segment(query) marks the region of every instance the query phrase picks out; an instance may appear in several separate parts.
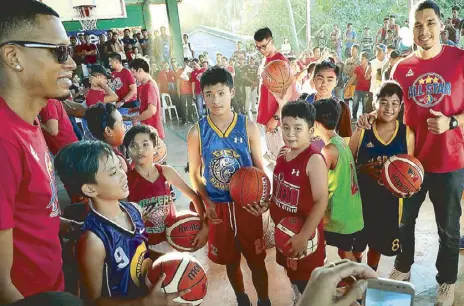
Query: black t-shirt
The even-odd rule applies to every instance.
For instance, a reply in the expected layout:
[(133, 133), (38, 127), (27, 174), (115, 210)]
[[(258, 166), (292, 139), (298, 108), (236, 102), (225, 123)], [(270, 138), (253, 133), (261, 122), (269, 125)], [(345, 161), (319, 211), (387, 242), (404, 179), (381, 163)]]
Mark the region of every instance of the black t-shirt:
[(247, 86), (257, 86), (258, 80), (258, 73), (259, 67), (256, 65), (250, 66), (252, 65), (245, 65), (243, 69), (243, 74), (247, 76), (247, 78), (251, 80), (253, 82), (247, 81), (249, 80), (244, 80), (244, 85)]

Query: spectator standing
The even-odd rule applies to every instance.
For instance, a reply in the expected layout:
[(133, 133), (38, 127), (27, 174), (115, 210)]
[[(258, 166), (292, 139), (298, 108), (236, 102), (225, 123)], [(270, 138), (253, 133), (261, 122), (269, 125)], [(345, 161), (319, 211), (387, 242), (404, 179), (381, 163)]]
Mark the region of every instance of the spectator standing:
[(455, 29), (460, 30), (461, 30), (462, 25), (461, 22), (462, 21), (459, 17), (459, 7), (457, 6), (453, 6), (452, 9), (452, 24)]
[(113, 70), (112, 75), (112, 83), (119, 102), (116, 103), (116, 107), (120, 109), (120, 114), (125, 115), (137, 107), (137, 88), (134, 75), (128, 69), (124, 68), (120, 55), (116, 53), (112, 53), (109, 58), (110, 65)]
[(192, 90), (192, 94), (197, 107), (198, 114), (200, 118), (205, 114), (203, 106), (204, 102), (200, 83), (201, 77), (203, 74), (207, 69), (208, 68), (202, 68), (197, 58), (192, 60), (193, 66), (193, 70), (190, 77), (190, 81)]
[(361, 41), (361, 48), (362, 52), (367, 52), (370, 54), (372, 54), (373, 50), (374, 40), (373, 36), (369, 33), (370, 28), (366, 26), (364, 29), (363, 35)]
[(158, 41), (159, 45), (158, 48), (160, 57), (162, 61), (166, 61), (169, 62), (169, 59), (172, 57), (173, 53), (173, 48), (171, 36), (168, 35), (166, 31), (166, 27), (161, 25), (160, 30), (161, 34)]
[[(350, 53), (351, 57), (345, 60), (345, 63), (343, 69), (343, 73), (348, 81), (353, 77), (354, 71), (356, 67), (360, 65), (360, 58), (359, 54), (360, 49), (359, 45), (356, 44), (352, 46)], [(353, 100), (352, 99), (354, 95), (356, 84), (348, 84), (348, 82), (345, 86), (344, 94), (344, 98), (345, 102), (349, 105), (349, 100)]]
[(252, 114), (256, 114), (256, 107), (258, 95), (257, 89), (258, 87), (258, 72), (259, 68), (254, 58), (251, 57), (248, 64), (244, 66), (243, 71), (243, 76), (245, 92), (245, 114), (248, 115), (251, 109)]
[(345, 45), (345, 58), (348, 58), (350, 55), (350, 51), (352, 46), (356, 43), (357, 39), (357, 34), (353, 27), (352, 23), (348, 23), (347, 26), (344, 37)]
[(330, 35), (331, 45), (332, 50), (333, 50), (339, 55), (337, 56), (341, 58), (342, 54), (342, 50), (341, 52), (342, 46), (342, 40), (341, 42), (342, 37), (341, 32), (337, 24), (334, 24), (334, 26), (333, 30)]
[(186, 58), (190, 60), (194, 58), (195, 54), (190, 42), (188, 40), (189, 38), (187, 34), (184, 34), (183, 37), (183, 50), (184, 58)]
[(181, 123), (186, 124), (187, 122), (192, 123), (194, 122), (194, 118), (193, 99), (192, 90), (190, 80), (190, 75), (193, 70), (190, 66), (190, 61), (184, 58), (184, 63), (183, 67), (179, 67), (175, 72), (176, 81), (177, 81), (176, 87), (179, 98), (180, 113), (184, 115), (181, 118)]
[(389, 30), (389, 17), (385, 17), (384, 20), (383, 26), (377, 31), (376, 38), (376, 43), (383, 43), (387, 35), (387, 31)]
[(366, 113), (368, 109), (368, 105), (367, 104), (369, 96), (370, 88), (370, 80), (371, 76), (369, 72), (369, 54), (366, 52), (361, 52), (361, 64), (354, 69), (353, 75), (347, 84), (347, 88), (355, 83), (355, 89), (353, 102), (352, 113), (352, 120), (357, 122), (357, 114), (360, 102), (363, 104), (363, 113)]
[(446, 30), (442, 31), (441, 30), (440, 36), (442, 44), (450, 46), (456, 46), (455, 42), (449, 39), (449, 32)]

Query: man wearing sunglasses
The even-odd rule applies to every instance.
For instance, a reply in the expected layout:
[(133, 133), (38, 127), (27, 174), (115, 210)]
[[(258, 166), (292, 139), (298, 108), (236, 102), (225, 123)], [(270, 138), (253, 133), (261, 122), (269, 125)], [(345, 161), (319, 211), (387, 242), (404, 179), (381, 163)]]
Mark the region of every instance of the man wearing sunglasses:
[(46, 106), (49, 99), (64, 99), (70, 95), (72, 72), (77, 66), (72, 59), (67, 35), (57, 13), (47, 6), (38, 1), (26, 0), (16, 0), (10, 2), (0, 10), (0, 103), (0, 155), (0, 246), (0, 304), (8, 304), (40, 292), (55, 291), (62, 291), (64, 286), (60, 243), (58, 235), (60, 230), (67, 230), (78, 225), (67, 220), (61, 219), (53, 166), (50, 153), (45, 142), (37, 117), (41, 109)]

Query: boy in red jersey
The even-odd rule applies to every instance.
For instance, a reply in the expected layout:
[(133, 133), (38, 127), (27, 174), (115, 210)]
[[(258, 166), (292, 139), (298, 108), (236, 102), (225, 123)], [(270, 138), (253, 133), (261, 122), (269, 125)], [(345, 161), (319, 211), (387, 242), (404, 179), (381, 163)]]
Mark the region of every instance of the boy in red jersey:
[(148, 234), (148, 245), (150, 249), (162, 254), (166, 250), (161, 246), (156, 246), (166, 240), (165, 232), (166, 228), (166, 224), (171, 218), (175, 216), (176, 210), (171, 194), (170, 185), (171, 184), (178, 189), (194, 203), (195, 209), (199, 214), (200, 218), (204, 221), (202, 227), (192, 243), (196, 251), (201, 248), (207, 243), (208, 225), (204, 216), (204, 206), (199, 196), (188, 186), (175, 169), (170, 166), (164, 165), (158, 165), (153, 163), (153, 156), (155, 152), (155, 148), (159, 140), (158, 134), (153, 127), (146, 125), (138, 125), (131, 128), (126, 134), (124, 138), (124, 145), (130, 157), (135, 165), (134, 169), (128, 170), (129, 201), (137, 203), (141, 208), (143, 212), (142, 216), (146, 226), (146, 231)]
[(142, 124), (148, 125), (154, 127), (157, 131), (160, 138), (165, 139), (165, 133), (161, 118), (161, 110), (160, 93), (157, 85), (150, 75), (149, 65), (147, 61), (143, 59), (135, 59), (130, 63), (130, 67), (134, 75), (140, 84), (138, 88), (138, 95), (140, 104), (139, 111), (139, 115), (127, 118), (132, 120), (133, 125), (135, 125), (139, 122)]
[[(312, 146), (310, 140), (313, 135), (316, 112), (314, 106), (302, 100), (286, 103), (282, 110), (282, 119), (283, 139), (286, 145), (281, 151), (277, 159), (273, 177), (273, 194), (270, 206), (271, 217), (276, 225), (284, 218), (292, 216), (299, 216), (305, 218), (305, 223), (300, 233), (292, 237), (286, 244), (291, 244), (292, 258), (287, 258), (277, 251), (276, 256), (277, 263), (285, 268), (295, 293), (294, 303), (304, 290), (314, 269), (324, 264), (325, 252), (323, 225), (322, 221), (328, 202), (327, 171), (323, 156)], [(299, 260), (293, 258), (298, 258), (305, 254), (308, 240), (317, 230), (317, 248), (314, 253)], [(288, 192), (299, 195), (296, 198), (288, 197)]]
[[(402, 88), (404, 95), (404, 123), (415, 132), (415, 156), (421, 161), (425, 171), (424, 182), (420, 191), (406, 201), (401, 222), (402, 252), (396, 258), (395, 267), (390, 277), (399, 280), (408, 280), (411, 275), (411, 267), (414, 263), (415, 225), (419, 212), (428, 192), (434, 208), (440, 244), (437, 260), (437, 281), (439, 285), (436, 305), (449, 306), (453, 304), (455, 283), (457, 279), (459, 256), (461, 198), (464, 187), (464, 140), (463, 136), (464, 118), (464, 50), (442, 45), (439, 38), (442, 24), (439, 6), (434, 1), (426, 0), (418, 3), (414, 9), (410, 19), (413, 31), (413, 35), (417, 50), (411, 55), (397, 63), (392, 75)], [(375, 113), (363, 115), (358, 125), (369, 129), (375, 117)]]
[(86, 94), (85, 101), (88, 108), (98, 103), (98, 102), (107, 103), (117, 102), (118, 98), (117, 94), (109, 87), (108, 82), (108, 78), (112, 78), (111, 77), (103, 66), (99, 65), (91, 65), (91, 76), (90, 81), (91, 87)]

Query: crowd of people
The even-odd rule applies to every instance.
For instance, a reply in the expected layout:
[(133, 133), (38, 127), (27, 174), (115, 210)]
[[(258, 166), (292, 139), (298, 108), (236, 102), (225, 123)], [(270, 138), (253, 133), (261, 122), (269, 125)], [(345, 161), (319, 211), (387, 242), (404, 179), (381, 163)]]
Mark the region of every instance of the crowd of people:
[[(303, 229), (289, 240), (290, 257), (276, 250), (276, 263), (284, 268), (294, 291), (293, 305), (353, 305), (363, 295), (367, 279), (375, 277), (382, 256), (397, 256), (389, 278), (409, 282), (415, 253), (414, 229), (420, 208), (428, 193), (435, 212), (439, 238), (436, 279), (439, 284), (435, 306), (452, 306), (459, 261), (461, 201), (464, 188), (464, 103), (464, 51), (451, 44), (464, 29), (456, 6), (447, 20), (433, 0), (417, 2), (410, 21), (414, 47), (404, 46), (394, 16), (388, 16), (374, 39), (366, 28), (360, 41), (350, 23), (342, 39), (338, 25), (331, 36), (332, 48), (316, 46), (296, 57), (285, 42), (284, 54), (278, 51), (271, 29), (265, 27), (254, 32), (254, 43), (244, 48), (240, 41), (230, 59), (218, 53), (215, 61), (194, 49), (184, 34), (184, 60), (180, 66), (172, 54), (172, 42), (164, 27), (152, 35), (146, 31), (132, 35), (128, 29), (120, 40), (117, 31), (107, 31), (108, 41), (101, 35), (99, 46), (91, 43), (88, 35), (68, 38), (56, 11), (35, 0), (17, 0), (0, 12), (0, 127), (9, 132), (0, 135), (0, 158), (2, 162), (0, 201), (0, 303), (18, 305), (54, 300), (65, 305), (79, 305), (79, 299), (56, 293), (65, 289), (60, 238), (76, 239), (78, 244), (71, 256), (77, 261), (80, 295), (85, 303), (100, 305), (175, 305), (174, 299), (189, 291), (166, 295), (161, 289), (164, 274), (151, 289), (144, 286), (146, 268), (161, 255), (174, 250), (166, 244), (166, 224), (177, 214), (171, 185), (188, 197), (202, 224), (191, 246), (195, 252), (207, 245), (209, 260), (224, 266), (239, 306), (252, 305), (243, 281), (240, 256), (245, 256), (260, 306), (271, 305), (263, 223), (263, 214), (268, 212), (275, 225), (290, 215), (305, 219)], [(153, 157), (166, 136), (162, 117), (168, 96), (179, 111), (181, 124), (195, 123), (187, 134), (189, 185), (170, 165), (153, 163)], [(400, 200), (379, 183), (384, 160), (401, 153), (418, 157), (426, 172), (421, 190)], [(234, 171), (248, 166), (272, 168), (272, 198), (240, 208), (231, 197), (227, 186)], [(280, 93), (271, 92), (259, 77), (267, 64), (276, 60), (288, 62), (295, 79), (289, 88)], [(57, 174), (75, 206), (84, 212), (79, 220), (64, 218), (58, 199)], [(326, 245), (336, 247), (342, 262), (325, 267)], [(356, 281), (348, 286), (342, 281), (351, 275)], [(263, 155), (261, 127), (267, 147)], [(367, 249), (367, 265), (360, 264)], [(315, 245), (308, 254), (308, 239)], [(456, 36), (448, 37), (453, 27)]]

